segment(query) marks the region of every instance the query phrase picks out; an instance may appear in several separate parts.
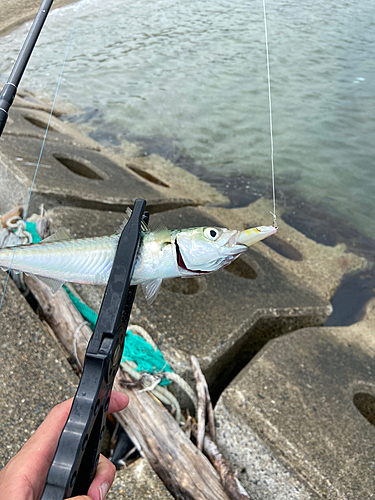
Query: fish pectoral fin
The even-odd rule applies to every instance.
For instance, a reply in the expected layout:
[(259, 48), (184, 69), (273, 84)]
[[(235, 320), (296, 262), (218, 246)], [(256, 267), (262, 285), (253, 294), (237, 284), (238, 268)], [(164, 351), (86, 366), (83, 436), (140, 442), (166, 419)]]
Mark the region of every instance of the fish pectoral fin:
[(49, 287), (53, 295), (54, 294), (55, 294), (65, 282), (55, 279), (41, 276), (35, 275), (37, 278)]
[(60, 241), (68, 239), (71, 239), (71, 237), (65, 229), (61, 228), (60, 227), (57, 231), (43, 240), (43, 244), (45, 242)]
[(149, 305), (151, 305), (155, 300), (157, 296), (162, 282), (162, 278), (158, 278), (160, 279), (149, 280), (144, 282), (141, 286), (148, 304)]

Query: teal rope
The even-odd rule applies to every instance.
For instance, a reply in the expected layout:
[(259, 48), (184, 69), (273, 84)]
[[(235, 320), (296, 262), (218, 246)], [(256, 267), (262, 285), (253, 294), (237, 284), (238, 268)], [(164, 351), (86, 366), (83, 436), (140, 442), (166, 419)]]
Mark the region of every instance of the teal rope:
[[(136, 371), (151, 373), (173, 372), (160, 350), (155, 351), (151, 345), (141, 337), (133, 334), (129, 329), (126, 333), (124, 349), (121, 362), (128, 361), (134, 361), (137, 365)], [(94, 330), (98, 317), (97, 313), (84, 303), (77, 297), (65, 286), (63, 286), (71, 301), (82, 316), (89, 324), (91, 329)], [(36, 224), (33, 222), (26, 222), (26, 229), (32, 236), (33, 243), (37, 243), (42, 240), (36, 230)], [(160, 382), (161, 386), (170, 384), (170, 380), (164, 379)]]
[(90, 327), (93, 331), (98, 317), (97, 313), (84, 303), (77, 297), (64, 285), (63, 288), (67, 293), (70, 299), (76, 308), (81, 314), (84, 319), (90, 324)]
[[(134, 361), (137, 365), (136, 370), (140, 372), (154, 373), (167, 372), (173, 372), (160, 350), (155, 351), (153, 347), (145, 340), (140, 336), (134, 334), (130, 331), (126, 332), (124, 351), (121, 362), (128, 361)], [(171, 382), (164, 378), (160, 383), (160, 385), (167, 385)]]

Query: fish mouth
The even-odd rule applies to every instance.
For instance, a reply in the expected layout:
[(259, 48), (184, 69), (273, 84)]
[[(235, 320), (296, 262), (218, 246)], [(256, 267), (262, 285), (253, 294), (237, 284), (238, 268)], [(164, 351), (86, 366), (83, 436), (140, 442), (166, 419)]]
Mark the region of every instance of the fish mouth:
[[(231, 235), (226, 244), (226, 246), (230, 248), (234, 248), (239, 243), (237, 243), (240, 237), (241, 233), (240, 231), (235, 231), (234, 234)], [(240, 242), (239, 245), (242, 245)]]
[(178, 265), (180, 268), (192, 273), (197, 274), (205, 274), (210, 273), (210, 271), (192, 270), (187, 267), (184, 261), (178, 244), (177, 239), (175, 241), (177, 260)]

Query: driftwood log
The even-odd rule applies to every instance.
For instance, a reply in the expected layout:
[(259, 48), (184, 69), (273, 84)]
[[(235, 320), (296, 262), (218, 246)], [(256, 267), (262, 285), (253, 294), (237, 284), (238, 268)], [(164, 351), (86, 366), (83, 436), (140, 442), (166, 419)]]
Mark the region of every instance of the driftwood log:
[[(114, 382), (114, 388), (128, 395), (130, 401), (128, 407), (117, 415), (120, 421), (141, 453), (145, 457), (171, 493), (176, 499), (197, 500), (230, 500), (224, 489), (216, 472), (208, 460), (185, 435), (175, 420), (161, 404), (148, 392), (139, 393), (137, 389), (123, 387), (125, 374), (119, 372)], [(92, 333), (89, 327), (85, 325), (82, 317), (72, 304), (66, 292), (62, 290), (53, 296), (47, 286), (32, 276), (28, 276), (25, 280), (39, 303), (43, 316), (67, 351), (72, 355), (74, 350), (82, 364), (87, 341)]]
[[(119, 420), (137, 447), (147, 459), (152, 467), (162, 480), (173, 496), (178, 499), (201, 500), (207, 499), (220, 500), (229, 499), (217, 475), (208, 460), (187, 437), (180, 428), (172, 415), (150, 394), (145, 392), (137, 393), (130, 389), (125, 391), (129, 397), (129, 406), (119, 414)], [(116, 379), (114, 388), (121, 391), (121, 383)]]

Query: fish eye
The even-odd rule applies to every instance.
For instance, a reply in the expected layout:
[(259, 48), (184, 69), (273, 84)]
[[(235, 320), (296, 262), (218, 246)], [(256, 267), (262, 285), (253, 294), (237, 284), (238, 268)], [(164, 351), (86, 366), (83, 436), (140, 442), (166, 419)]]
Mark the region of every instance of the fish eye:
[(220, 235), (220, 231), (218, 229), (214, 228), (206, 228), (204, 231), (204, 236), (210, 240), (214, 241), (218, 239)]

